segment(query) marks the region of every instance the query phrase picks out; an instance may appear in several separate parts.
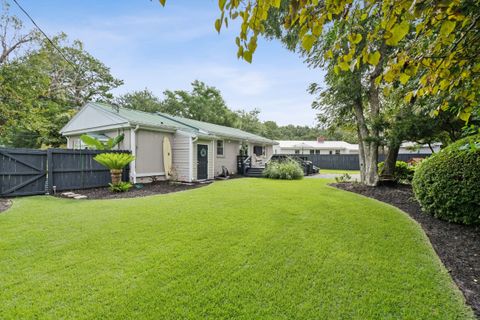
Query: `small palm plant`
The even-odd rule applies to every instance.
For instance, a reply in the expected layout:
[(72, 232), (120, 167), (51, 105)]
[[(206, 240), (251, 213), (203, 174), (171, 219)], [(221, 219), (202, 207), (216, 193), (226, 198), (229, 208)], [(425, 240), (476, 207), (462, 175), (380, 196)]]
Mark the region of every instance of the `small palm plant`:
[(110, 171), (112, 180), (112, 184), (115, 185), (121, 182), (121, 176), (123, 168), (136, 158), (130, 154), (126, 153), (102, 153), (94, 157), (94, 160), (111, 170)]

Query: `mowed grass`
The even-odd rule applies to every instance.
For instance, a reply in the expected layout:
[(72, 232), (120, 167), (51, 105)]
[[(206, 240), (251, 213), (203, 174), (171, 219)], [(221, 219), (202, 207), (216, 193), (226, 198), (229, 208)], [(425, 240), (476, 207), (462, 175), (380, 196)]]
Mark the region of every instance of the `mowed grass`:
[(44, 196), (16, 199), (12, 208), (0, 215), (0, 319), (74, 319), (392, 319), (472, 319), (472, 314), (418, 226), (403, 213), (391, 207), (367, 198), (328, 187), (325, 180), (279, 181), (260, 179), (236, 179), (185, 192), (126, 200), (77, 201)]

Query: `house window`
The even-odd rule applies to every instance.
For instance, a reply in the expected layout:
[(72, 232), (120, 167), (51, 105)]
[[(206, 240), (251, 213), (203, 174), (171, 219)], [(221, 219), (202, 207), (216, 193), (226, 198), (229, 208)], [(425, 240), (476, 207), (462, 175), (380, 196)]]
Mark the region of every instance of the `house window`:
[(264, 155), (264, 147), (262, 146), (254, 146), (253, 148), (253, 152), (256, 156), (260, 156)]
[(295, 150), (295, 154), (300, 154), (300, 150), (296, 149), (298, 150)]
[(315, 150), (315, 154), (320, 154), (320, 150)]
[(224, 141), (222, 140), (217, 140), (217, 156), (224, 156)]
[(340, 150), (335, 150), (335, 154), (338, 155), (340, 154)]
[(331, 151), (330, 149), (329, 154), (332, 155), (333, 153), (332, 149)]
[(310, 150), (310, 154), (314, 154), (315, 150)]

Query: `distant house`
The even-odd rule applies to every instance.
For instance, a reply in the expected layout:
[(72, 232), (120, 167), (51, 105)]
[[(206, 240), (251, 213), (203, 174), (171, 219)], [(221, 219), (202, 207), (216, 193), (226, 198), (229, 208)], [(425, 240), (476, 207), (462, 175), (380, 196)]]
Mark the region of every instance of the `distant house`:
[(67, 147), (74, 149), (86, 149), (79, 137), (83, 134), (88, 134), (101, 139), (107, 139), (123, 133), (126, 137), (117, 148), (131, 151), (136, 158), (130, 167), (131, 182), (147, 182), (156, 179), (165, 179), (166, 175), (164, 163), (163, 142), (166, 136), (171, 146), (173, 170), (168, 174), (174, 179), (188, 182), (212, 179), (221, 173), (224, 166), (231, 173), (235, 173), (237, 169), (237, 157), (241, 150), (251, 156), (253, 166), (263, 167), (273, 153), (273, 146), (277, 142), (238, 129), (159, 113), (149, 113), (128, 109), (114, 107), (110, 105), (101, 103), (88, 103), (77, 113), (61, 131), (61, 134), (67, 138)]
[(401, 144), (401, 146), (399, 150), (399, 154), (431, 154), (433, 148), (434, 153), (440, 151), (442, 143), (433, 143), (429, 146), (428, 144), (418, 144), (414, 142), (406, 142)]
[(318, 137), (316, 141), (307, 141), (287, 140), (277, 141), (278, 145), (273, 146), (274, 154), (296, 154), (300, 155), (313, 154), (322, 154), (326, 155), (331, 154), (358, 154), (358, 144), (352, 144), (342, 141), (327, 141), (322, 137)]
[[(358, 144), (352, 144), (342, 141), (327, 141), (322, 137), (318, 137), (316, 141), (287, 140), (277, 141), (278, 145), (273, 145), (273, 150), (274, 154), (290, 154), (295, 155), (320, 154), (324, 155), (345, 154), (359, 154), (359, 148)], [(432, 148), (434, 152), (438, 152), (441, 147), (441, 143), (434, 143), (430, 145), (424, 144), (419, 144), (412, 142), (403, 142), (399, 150), (399, 154), (432, 154)], [(379, 152), (384, 152), (384, 149)]]

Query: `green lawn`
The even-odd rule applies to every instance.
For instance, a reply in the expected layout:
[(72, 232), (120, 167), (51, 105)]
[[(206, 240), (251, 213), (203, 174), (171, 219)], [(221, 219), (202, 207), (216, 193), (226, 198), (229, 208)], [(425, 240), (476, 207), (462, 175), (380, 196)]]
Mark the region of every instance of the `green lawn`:
[(360, 171), (358, 170), (343, 170), (325, 169), (320, 169), (320, 173), (323, 174), (342, 174), (347, 173), (351, 175), (352, 174), (360, 174)]
[(0, 319), (64, 318), (105, 319), (417, 319), (472, 319), (472, 314), (419, 227), (402, 212), (379, 202), (328, 187), (325, 180), (277, 181), (261, 179), (236, 179), (189, 191), (159, 196), (123, 200), (79, 201), (42, 196), (16, 199), (12, 208), (0, 216)]

